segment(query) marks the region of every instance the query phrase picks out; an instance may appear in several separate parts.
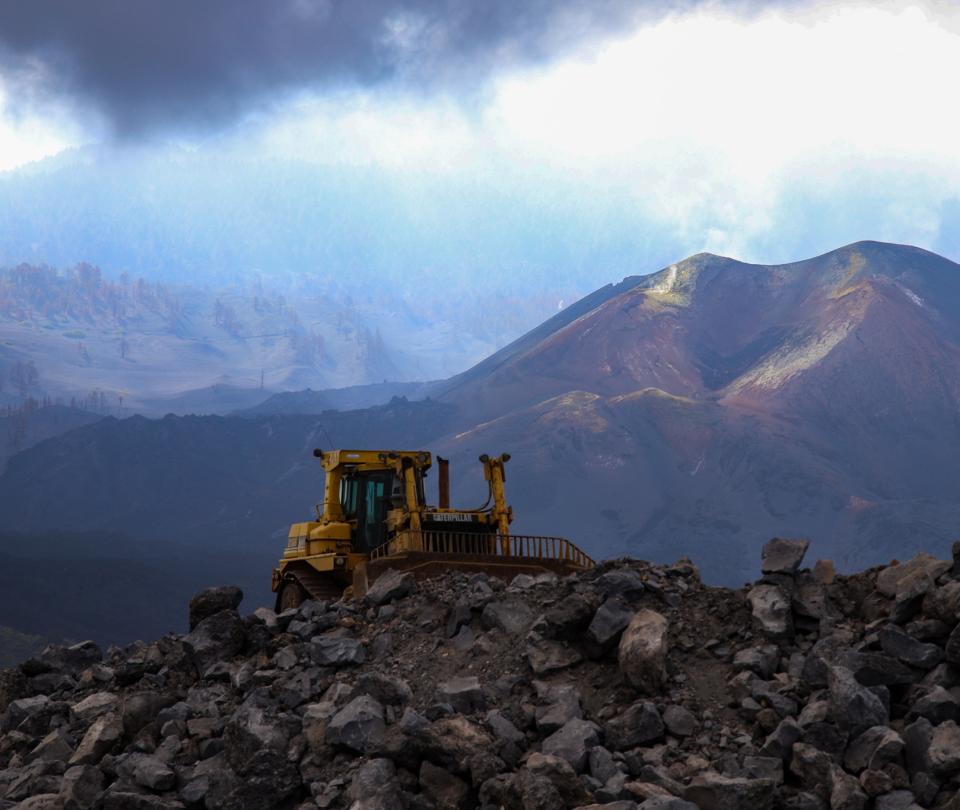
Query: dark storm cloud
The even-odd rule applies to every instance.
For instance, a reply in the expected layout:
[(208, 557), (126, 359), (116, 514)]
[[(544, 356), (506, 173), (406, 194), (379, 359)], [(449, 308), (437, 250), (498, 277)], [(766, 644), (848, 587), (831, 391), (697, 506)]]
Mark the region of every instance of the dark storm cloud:
[(63, 98), (104, 113), (119, 134), (141, 134), (149, 130), (214, 125), (228, 121), (249, 108), (281, 98), (288, 91), (347, 83), (403, 82), (424, 88), (452, 81), (463, 87), (480, 81), (492, 71), (520, 63), (551, 58), (590, 39), (628, 30), (638, 22), (700, 3), (633, 0), (0, 0), (0, 74), (12, 91), (12, 106), (25, 108), (42, 100)]

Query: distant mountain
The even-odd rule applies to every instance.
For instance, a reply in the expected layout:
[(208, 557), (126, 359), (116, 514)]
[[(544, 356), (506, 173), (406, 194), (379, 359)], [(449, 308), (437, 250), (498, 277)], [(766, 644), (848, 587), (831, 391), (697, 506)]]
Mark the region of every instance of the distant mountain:
[[(467, 367), (519, 333), (551, 306), (543, 301), (514, 301), (499, 307), (496, 316), (441, 307), (421, 307), (374, 288), (357, 297), (335, 279), (321, 274), (298, 277), (271, 286), (255, 275), (220, 288), (183, 284), (152, 283), (126, 274), (108, 275), (88, 263), (62, 270), (23, 264), (0, 271), (0, 406), (20, 407), (29, 397), (114, 415), (138, 413), (146, 415), (224, 413), (256, 406), (275, 393), (301, 389), (331, 390), (374, 384), (399, 386), (406, 381), (444, 378)], [(335, 395), (333, 407), (373, 405), (361, 395)]]
[(326, 411), (362, 409), (384, 404), (396, 397), (417, 400), (429, 395), (435, 384), (427, 382), (397, 383), (386, 382), (335, 389), (294, 391), (275, 394), (251, 407), (237, 410), (235, 414), (246, 416), (277, 414), (299, 415), (308, 414), (320, 414)]
[(227, 418), (107, 419), (14, 456), (0, 480), (1, 525), (31, 532), (69, 526), (136, 532), (142, 529), (207, 545), (274, 548), (287, 523), (306, 515), (319, 496), (319, 471), (309, 454), (312, 446), (426, 447), (452, 457), (454, 502), (469, 505), (485, 497), (476, 457), (482, 452), (511, 452), (507, 482), (519, 532), (568, 535), (597, 557), (625, 553), (660, 560), (692, 555), (710, 581), (732, 583), (753, 574), (757, 547), (772, 535), (811, 537), (845, 569), (908, 555), (919, 549), (942, 553), (960, 527), (960, 479), (953, 473), (960, 453), (960, 266), (917, 248), (865, 242), (791, 265), (759, 266), (701, 253), (651, 276), (631, 278), (598, 291), (463, 374), (422, 389), (431, 400), (401, 401), (359, 411)]
[(481, 424), (442, 445), (457, 458), (469, 459), (481, 448), (508, 449), (515, 454), (514, 478), (527, 482), (519, 497), (523, 526), (566, 527), (596, 551), (663, 558), (689, 552), (709, 573), (728, 581), (750, 572), (748, 561), (762, 539), (775, 534), (813, 535), (847, 566), (875, 562), (916, 549), (942, 550), (960, 527), (960, 481), (954, 473), (960, 446), (960, 265), (913, 247), (864, 242), (806, 261), (768, 268), (703, 254), (604, 292), (574, 318), (560, 318), (447, 383), (440, 400), (458, 405), (467, 421)]

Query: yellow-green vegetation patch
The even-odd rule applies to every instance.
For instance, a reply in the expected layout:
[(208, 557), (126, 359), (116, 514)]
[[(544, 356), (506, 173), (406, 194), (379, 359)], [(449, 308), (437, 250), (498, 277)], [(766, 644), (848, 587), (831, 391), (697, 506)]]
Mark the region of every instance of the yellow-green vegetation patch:
[(545, 410), (540, 420), (546, 424), (562, 422), (574, 422), (580, 427), (596, 432), (601, 432), (609, 428), (609, 423), (597, 410), (598, 401), (602, 399), (599, 395), (583, 391), (571, 391), (543, 402), (539, 407)]
[(626, 394), (613, 397), (610, 400), (611, 404), (634, 401), (647, 398), (653, 398), (688, 405), (696, 404), (696, 400), (683, 396), (672, 394), (656, 387), (648, 387)]
[(694, 258), (672, 265), (653, 275), (639, 289), (645, 297), (644, 308), (656, 310), (666, 307), (685, 307), (691, 303), (692, 297), (702, 264)]
[(833, 299), (839, 299), (856, 291), (862, 287), (862, 280), (861, 276), (867, 265), (866, 260), (863, 255), (856, 251), (850, 251), (847, 257), (847, 262), (838, 268), (839, 280), (830, 292), (829, 297)]
[(782, 346), (756, 367), (733, 382), (728, 389), (732, 394), (750, 386), (765, 389), (773, 389), (782, 386), (792, 378), (822, 361), (849, 333), (858, 322), (853, 318), (848, 318), (834, 325), (822, 333)]

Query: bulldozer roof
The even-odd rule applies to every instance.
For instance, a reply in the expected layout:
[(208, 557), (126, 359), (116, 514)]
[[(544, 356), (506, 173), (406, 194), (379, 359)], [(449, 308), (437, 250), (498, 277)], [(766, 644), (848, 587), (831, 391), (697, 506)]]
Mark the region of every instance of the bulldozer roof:
[(324, 451), (318, 448), (313, 451), (315, 456), (320, 459), (325, 470), (332, 470), (343, 466), (358, 467), (364, 469), (379, 469), (392, 468), (398, 459), (407, 458), (411, 459), (418, 468), (427, 469), (432, 465), (432, 458), (430, 452), (418, 450), (414, 451), (388, 450), (357, 450), (343, 449)]

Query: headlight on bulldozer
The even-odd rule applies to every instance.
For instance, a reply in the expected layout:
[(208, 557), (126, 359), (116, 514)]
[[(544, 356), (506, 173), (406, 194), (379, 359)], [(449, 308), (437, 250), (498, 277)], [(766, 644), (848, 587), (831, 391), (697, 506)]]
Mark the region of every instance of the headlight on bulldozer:
[(346, 564), (346, 558), (339, 556), (335, 558), (334, 565), (337, 567), (344, 567)]

